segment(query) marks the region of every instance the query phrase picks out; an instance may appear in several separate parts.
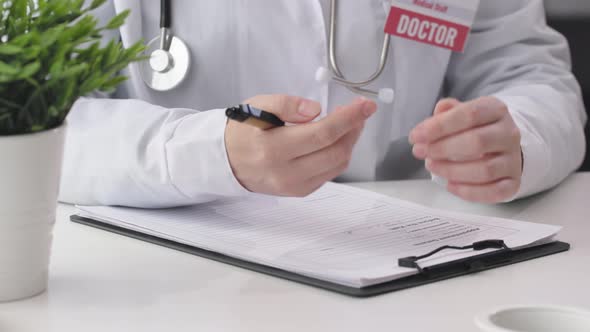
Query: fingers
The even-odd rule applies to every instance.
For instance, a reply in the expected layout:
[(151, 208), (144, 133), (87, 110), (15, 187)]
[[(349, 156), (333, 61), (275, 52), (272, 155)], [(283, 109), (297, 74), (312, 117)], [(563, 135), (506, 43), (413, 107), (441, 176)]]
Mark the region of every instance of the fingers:
[(350, 105), (341, 107), (320, 121), (313, 123), (279, 129), (289, 129), (287, 130), (274, 130), (268, 134), (279, 136), (280, 134), (281, 140), (289, 142), (289, 148), (284, 151), (291, 157), (300, 157), (320, 150), (333, 144), (354, 129), (363, 126), (365, 122), (370, 116), (376, 112), (377, 105), (372, 101), (362, 98), (360, 98)]
[(451, 182), (447, 185), (447, 190), (453, 194), (465, 200), (474, 202), (491, 204), (501, 202), (512, 198), (517, 192), (520, 186), (520, 179), (510, 178), (502, 179), (491, 183), (483, 184), (467, 184)]
[(430, 172), (447, 180), (448, 182), (447, 190), (465, 200), (484, 203), (496, 203), (510, 199), (519, 190), (522, 173), (522, 158), (520, 146), (520, 132), (504, 103), (495, 97), (484, 97), (464, 103), (454, 99), (444, 99), (437, 103), (433, 116), (420, 124), (410, 133), (410, 141), (413, 145), (413, 153), (417, 158), (426, 160), (425, 166)]
[(262, 95), (246, 100), (245, 103), (250, 104), (255, 107), (274, 114), (284, 121), (292, 123), (306, 123), (311, 121), (321, 113), (321, 105), (317, 102), (299, 97), (284, 95)]
[(518, 163), (513, 163), (513, 158), (518, 157), (519, 151), (512, 154), (496, 154), (488, 155), (479, 160), (464, 162), (455, 162), (443, 160), (434, 160), (428, 159), (426, 162), (426, 167), (430, 172), (451, 182), (466, 184), (482, 184), (491, 183), (506, 178), (517, 178), (521, 172)]
[(338, 141), (334, 144), (325, 148), (310, 154), (294, 159), (292, 165), (294, 172), (298, 172), (315, 175), (329, 171), (336, 165), (344, 164), (348, 165), (351, 157), (353, 148), (359, 137), (362, 131), (362, 127), (359, 127), (352, 130)]
[(340, 164), (325, 172), (315, 176), (309, 179), (303, 183), (299, 183), (298, 186), (293, 186), (287, 189), (286, 193), (282, 196), (299, 197), (304, 197), (309, 195), (314, 192), (326, 183), (334, 179), (340, 175), (349, 167), (345, 164)]
[[(326, 167), (322, 167), (323, 171), (312, 177), (306, 182), (303, 192), (296, 193), (296, 196), (300, 197), (309, 195), (318, 189), (327, 182), (331, 181), (345, 172), (349, 165), (353, 147), (362, 131), (362, 128), (358, 128), (346, 135), (335, 145), (308, 156), (301, 158), (306, 160), (306, 165), (311, 166), (316, 165), (315, 170), (317, 172), (318, 170), (317, 165), (323, 165)], [(324, 162), (324, 164), (319, 164), (319, 162)]]
[[(366, 119), (376, 111), (376, 103), (365, 99), (358, 99), (353, 104), (341, 107), (321, 121), (265, 130), (244, 126), (239, 123), (229, 122), (226, 127), (225, 144), (231, 168), (238, 182), (245, 188), (253, 192), (284, 196), (305, 196), (326, 182), (341, 174), (348, 166), (354, 145), (359, 137)], [(297, 97), (283, 96), (257, 96), (245, 102), (278, 115), (286, 122), (305, 122), (321, 112), (319, 104)], [(308, 110), (311, 117), (303, 116)]]
[(461, 102), (456, 99), (452, 98), (447, 98), (439, 101), (435, 107), (434, 114), (435, 115), (443, 113), (448, 111), (458, 106)]
[(447, 136), (451, 135), (473, 128), (490, 124), (500, 120), (506, 115), (507, 110), (504, 104), (495, 98), (491, 97), (484, 97), (465, 103), (460, 104), (454, 108), (445, 112), (442, 112), (426, 120), (417, 126), (410, 134), (410, 142), (413, 144), (428, 143), (436, 141)]
[(327, 182), (331, 181), (340, 175), (345, 172), (348, 167), (348, 163), (343, 163), (336, 165), (331, 169), (308, 180), (306, 184), (309, 192), (303, 194), (302, 196), (308, 195), (318, 189)]
[(314, 170), (314, 175), (304, 178), (299, 177), (292, 173), (297, 170), (290, 168), (284, 170), (280, 176), (274, 176), (272, 179), (272, 192), (281, 196), (298, 197), (303, 197), (310, 194), (327, 182), (332, 180), (343, 173), (348, 167), (348, 160), (337, 163), (330, 163), (329, 167), (325, 168), (325, 171), (317, 173), (317, 170)]
[(304, 185), (300, 185), (296, 187), (292, 187), (284, 196), (295, 197), (304, 197), (310, 195), (326, 183), (334, 179), (340, 175), (349, 167), (345, 164), (340, 164), (333, 168), (306, 181)]
[(479, 159), (486, 154), (504, 152), (508, 150), (520, 145), (520, 134), (517, 128), (513, 124), (511, 118), (506, 117), (502, 120), (491, 125), (480, 127), (447, 137), (431, 144), (416, 144), (414, 147), (415, 156), (419, 159), (423, 159), (427, 158), (435, 160), (439, 160), (466, 161)]

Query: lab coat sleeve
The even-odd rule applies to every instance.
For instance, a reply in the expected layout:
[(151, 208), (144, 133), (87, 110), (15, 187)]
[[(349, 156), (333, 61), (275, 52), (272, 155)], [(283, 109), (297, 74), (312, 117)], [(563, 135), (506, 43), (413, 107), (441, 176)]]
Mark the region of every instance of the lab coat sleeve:
[(514, 199), (534, 194), (555, 186), (581, 165), (585, 151), (584, 127), (586, 117), (579, 86), (571, 71), (569, 48), (565, 38), (547, 26), (542, 0), (482, 0), (474, 26), (465, 53), (452, 56), (446, 80), (446, 94), (462, 100), (468, 100), (482, 96), (495, 96), (504, 102), (521, 132), (521, 144), (524, 160), (521, 188)]
[(244, 195), (248, 193), (238, 182), (232, 173), (225, 148), (224, 137), (226, 120), (223, 109), (201, 112), (185, 109), (168, 109), (137, 100), (82, 98), (74, 106), (68, 118), (68, 126), (60, 194), (60, 201), (84, 205), (116, 205), (147, 208), (169, 207), (193, 204), (210, 201), (220, 197)]

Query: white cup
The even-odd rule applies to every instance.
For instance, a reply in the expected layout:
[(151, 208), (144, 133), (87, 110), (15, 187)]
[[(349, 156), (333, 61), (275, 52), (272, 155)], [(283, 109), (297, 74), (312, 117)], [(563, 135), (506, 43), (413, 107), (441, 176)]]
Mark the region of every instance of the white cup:
[(590, 312), (581, 309), (556, 306), (510, 306), (495, 309), (477, 316), (474, 321), (481, 331), (490, 332), (586, 332), (590, 331)]

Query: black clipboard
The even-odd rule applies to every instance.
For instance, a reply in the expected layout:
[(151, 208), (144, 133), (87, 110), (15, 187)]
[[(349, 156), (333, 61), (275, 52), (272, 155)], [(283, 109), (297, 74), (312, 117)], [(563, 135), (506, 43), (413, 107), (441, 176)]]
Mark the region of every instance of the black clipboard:
[[(257, 272), (327, 290), (355, 297), (370, 297), (400, 290), (419, 286), (460, 276), (478, 272), (546, 256), (570, 250), (570, 244), (558, 241), (528, 248), (506, 251), (500, 250), (430, 267), (423, 273), (414, 275), (377, 285), (361, 288), (356, 288), (316, 279), (265, 265), (239, 259), (214, 252), (135, 231), (77, 215), (71, 215), (71, 221), (155, 244), (202, 257)], [(392, 265), (396, 263), (392, 258)]]

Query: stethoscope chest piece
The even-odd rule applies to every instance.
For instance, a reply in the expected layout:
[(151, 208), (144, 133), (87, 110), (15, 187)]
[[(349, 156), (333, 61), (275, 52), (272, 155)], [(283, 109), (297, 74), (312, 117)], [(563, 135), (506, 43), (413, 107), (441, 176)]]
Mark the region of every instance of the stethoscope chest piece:
[[(149, 87), (158, 91), (168, 91), (173, 89), (180, 85), (186, 77), (190, 68), (190, 52), (186, 44), (179, 38), (175, 36), (166, 37), (166, 33), (151, 40), (147, 45), (145, 53), (150, 58), (146, 61), (143, 61), (140, 66), (142, 78)], [(167, 43), (162, 43), (161, 38), (171, 38)], [(165, 48), (160, 47), (166, 44)]]

